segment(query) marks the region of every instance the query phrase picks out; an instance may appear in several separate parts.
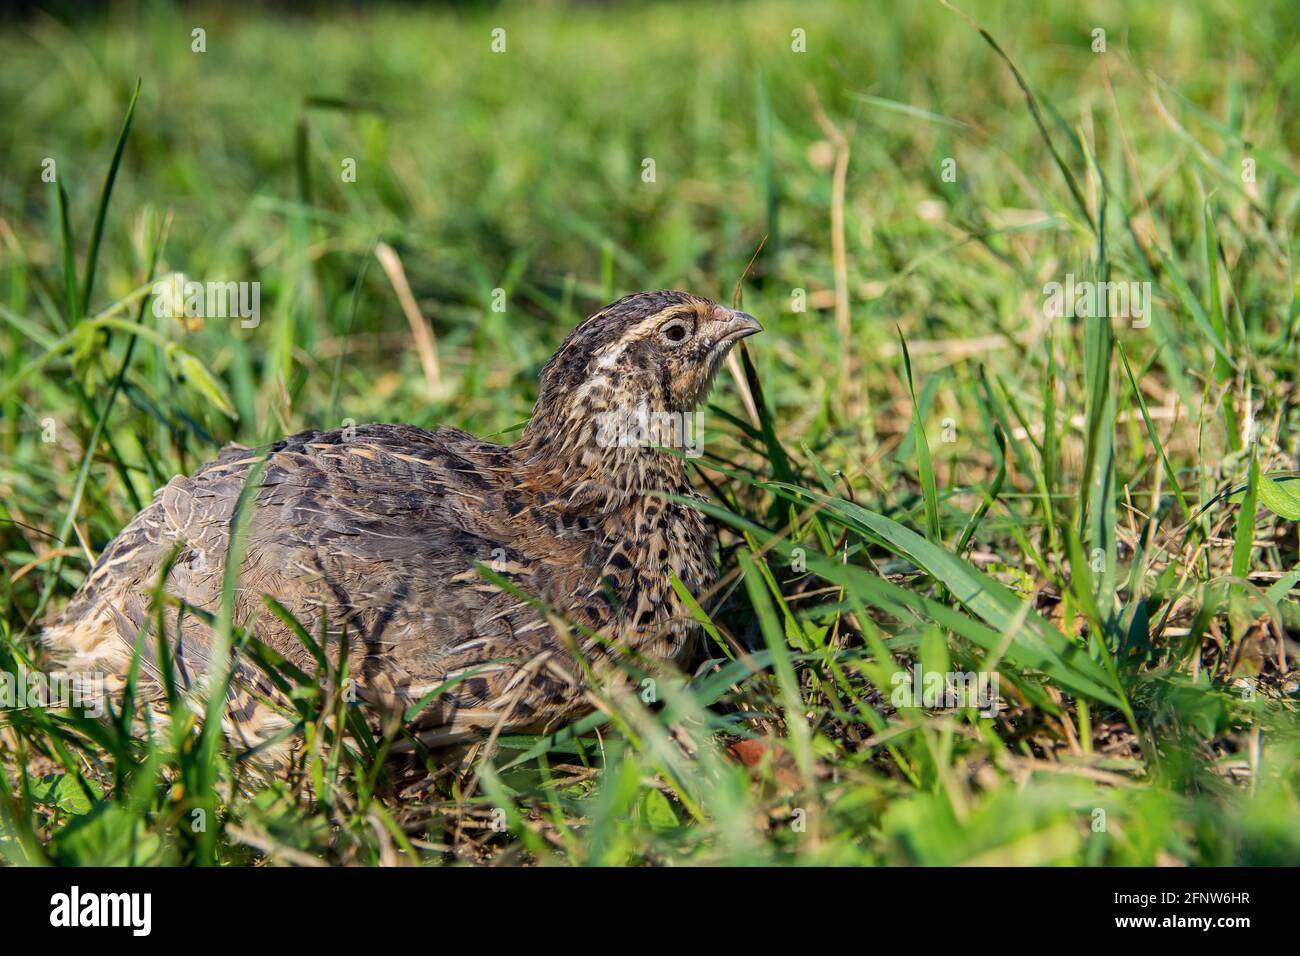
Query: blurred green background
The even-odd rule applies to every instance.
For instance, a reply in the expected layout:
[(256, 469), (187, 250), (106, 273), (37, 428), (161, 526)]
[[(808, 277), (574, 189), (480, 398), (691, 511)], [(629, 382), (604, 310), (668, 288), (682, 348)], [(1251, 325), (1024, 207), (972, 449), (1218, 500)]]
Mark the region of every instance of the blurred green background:
[[(965, 22), (937, 4), (505, 5), (485, 9), (347, 8), (321, 15), (242, 14), (220, 7), (125, 4), (104, 20), (66, 25), (39, 14), (4, 26), (0, 206), (28, 261), (56, 278), (60, 267), (56, 211), (39, 164), (56, 158), (82, 247), (135, 78), (143, 77), (140, 105), (108, 221), (94, 308), (130, 293), (140, 279), (131, 237), (134, 217), (145, 206), (173, 216), (162, 267), (202, 279), (260, 280), (268, 325), (251, 333), (205, 328), (195, 344), (230, 383), (244, 430), (267, 414), (255, 396), (263, 362), (286, 375), (302, 424), (317, 423), (331, 376), (308, 376), (309, 362), (350, 328), (403, 338), (407, 328), (381, 270), (368, 269), (352, 325), (351, 291), (376, 239), (393, 244), (447, 355), (456, 408), (419, 401), (416, 356), (363, 348), (344, 363), (339, 408), (362, 420), (412, 400), (420, 424), (456, 414), (472, 429), (500, 429), (526, 416), (533, 375), (567, 326), (618, 291), (678, 286), (725, 299), (762, 236), (769, 237), (748, 293), (776, 327), (759, 361), (780, 363), (790, 375), (775, 380), (781, 401), (817, 407), (840, 345), (818, 322), (789, 316), (790, 289), (831, 290), (828, 155), (805, 92), (811, 83), (841, 126), (854, 126), (847, 192), (848, 263), (856, 350), (869, 362), (900, 326), (909, 336), (974, 335), (1015, 329), (1015, 297), (1033, 293), (1037, 276), (1023, 266), (1012, 284), (975, 242), (956, 250), (965, 288), (958, 302), (943, 302), (944, 250), (964, 235), (1004, 225), (990, 216), (1069, 210), (1011, 74)], [(1018, 64), (1070, 124), (1096, 115), (1101, 156), (1119, 163), (1101, 57), (1090, 51), (1090, 30), (1105, 27), (1129, 142), (1156, 180), (1187, 155), (1145, 92), (1149, 70), (1196, 104), (1237, 111), (1243, 137), (1272, 149), (1297, 142), (1296, 116), (1283, 95), (1297, 86), (1296, 8), (1287, 2), (1252, 5), (1249, 16), (1229, 2), (1185, 5), (971, 3), (967, 10), (1013, 50)], [(1035, 234), (1033, 255), (1078, 260), (1088, 247), (1072, 229)], [(15, 313), (28, 309), (33, 293), (9, 241), (4, 299)], [(953, 118), (960, 128), (874, 108), (855, 94), (891, 99)], [(507, 314), (489, 311), (492, 288), (508, 290)], [(940, 182), (942, 158), (957, 160), (957, 183)], [(507, 52), (491, 53), (491, 30), (506, 29)], [(806, 30), (807, 53), (792, 53), (792, 29)], [(206, 53), (192, 53), (192, 29), (206, 30)], [(357, 182), (341, 181), (343, 159), (356, 159)], [(641, 182), (643, 158), (656, 161), (656, 183)], [(401, 375), (376, 387), (376, 368)]]

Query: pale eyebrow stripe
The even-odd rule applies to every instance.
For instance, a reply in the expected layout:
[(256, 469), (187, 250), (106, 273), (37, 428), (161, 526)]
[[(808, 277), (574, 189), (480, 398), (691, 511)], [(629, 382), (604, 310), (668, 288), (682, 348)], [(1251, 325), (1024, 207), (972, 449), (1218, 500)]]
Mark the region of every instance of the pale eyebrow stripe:
[(644, 330), (656, 324), (663, 319), (664, 313), (659, 312), (638, 322), (626, 330), (617, 339), (596, 352), (596, 367), (600, 369), (606, 369), (612, 366), (630, 342), (640, 337)]

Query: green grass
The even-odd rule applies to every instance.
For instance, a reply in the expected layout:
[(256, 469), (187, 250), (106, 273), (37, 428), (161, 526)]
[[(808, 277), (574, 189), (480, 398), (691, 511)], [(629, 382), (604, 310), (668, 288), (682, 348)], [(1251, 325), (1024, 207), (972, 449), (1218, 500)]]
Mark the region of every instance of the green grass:
[[(1297, 712), (1297, 505), (1296, 279), (1300, 56), (1294, 3), (1054, 4), (1042, 9), (973, 1), (955, 4), (789, 4), (377, 10), (287, 18), (155, 5), (71, 28), (45, 16), (0, 24), (3, 177), (0, 181), (0, 668), (39, 668), (38, 622), (63, 607), (104, 545), (167, 478), (210, 459), (222, 444), (371, 420), (454, 425), (508, 442), (529, 414), (541, 364), (583, 314), (628, 290), (679, 286), (726, 301), (765, 236), (742, 293), (766, 327), (716, 387), (698, 477), (719, 531), (722, 584), (699, 600), (706, 656), (691, 675), (635, 672), (628, 689), (603, 688), (599, 712), (551, 738), (503, 737), (453, 763), (438, 753), (386, 758), (411, 743), (398, 726), (376, 736), (340, 693), (349, 663), (321, 653), (303, 621), (318, 673), (301, 673), (243, 632), (226, 604), (214, 619), (234, 652), (292, 691), (303, 753), (287, 779), (258, 782), (239, 749), (199, 725), (175, 694), (172, 729), (150, 738), (133, 694), (101, 722), (62, 710), (9, 709), (0, 716), (0, 857), (19, 863), (517, 863), (1206, 864), (1300, 862), (1300, 722)], [(154, 317), (150, 280), (176, 271), (197, 279), (261, 282), (261, 324)], [(1046, 316), (1044, 285), (1066, 279), (1151, 282), (1151, 323)], [(895, 675), (914, 669), (997, 674), (1003, 708), (894, 706)], [(436, 337), (434, 381), (376, 248), (391, 246)], [(490, 53), (492, 28), (506, 28), (507, 52)], [(194, 28), (206, 29), (206, 53), (190, 51)], [(793, 29), (806, 30), (807, 53), (791, 51)]]

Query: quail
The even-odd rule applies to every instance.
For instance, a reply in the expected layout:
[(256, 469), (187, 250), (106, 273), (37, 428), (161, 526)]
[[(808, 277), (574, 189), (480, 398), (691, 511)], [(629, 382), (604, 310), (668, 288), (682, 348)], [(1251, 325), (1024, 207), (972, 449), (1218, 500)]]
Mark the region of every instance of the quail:
[[(256, 475), (234, 603), (236, 624), (309, 673), (313, 654), (264, 598), (271, 595), (310, 631), (324, 621), (327, 644), (346, 641), (358, 698), (391, 715), (432, 697), (410, 724), (429, 745), (471, 740), (495, 731), (547, 732), (590, 709), (589, 681), (622, 654), (679, 664), (690, 652), (698, 628), (671, 583), (672, 575), (697, 594), (717, 577), (706, 521), (687, 501), (694, 496), (681, 444), (689, 444), (691, 419), (732, 344), (762, 330), (755, 318), (686, 292), (657, 290), (623, 297), (580, 322), (544, 367), (534, 411), (517, 442), (499, 446), (449, 426), (431, 432), (401, 423), (295, 433), (260, 451), (233, 444), (191, 475), (174, 477), (104, 550), (81, 588), (43, 638), (61, 671), (110, 674), (109, 688), (120, 687), (138, 646), (146, 689), (162, 687), (152, 596), (165, 570), (163, 624), (174, 681), (184, 690), (201, 691), (207, 678), (232, 522), (246, 480)], [(267, 707), (246, 690), (267, 687), (261, 673), (241, 661), (233, 679), (227, 731), (252, 747), (291, 727), (281, 708)]]

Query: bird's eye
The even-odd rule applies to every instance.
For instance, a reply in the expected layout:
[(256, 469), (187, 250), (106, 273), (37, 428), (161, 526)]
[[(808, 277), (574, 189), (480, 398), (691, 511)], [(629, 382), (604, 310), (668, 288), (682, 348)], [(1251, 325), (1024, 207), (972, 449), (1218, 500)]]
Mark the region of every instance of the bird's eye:
[(684, 322), (677, 320), (665, 326), (660, 332), (667, 341), (674, 344), (678, 344), (684, 341), (688, 336), (688, 330)]

